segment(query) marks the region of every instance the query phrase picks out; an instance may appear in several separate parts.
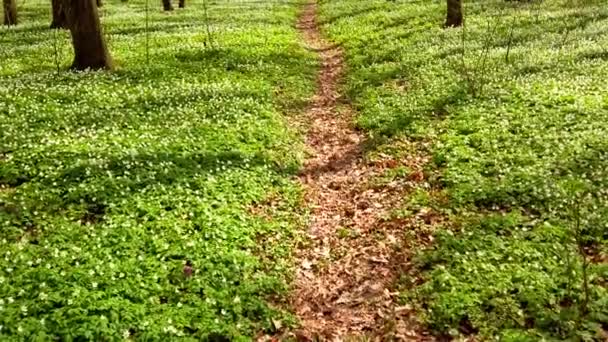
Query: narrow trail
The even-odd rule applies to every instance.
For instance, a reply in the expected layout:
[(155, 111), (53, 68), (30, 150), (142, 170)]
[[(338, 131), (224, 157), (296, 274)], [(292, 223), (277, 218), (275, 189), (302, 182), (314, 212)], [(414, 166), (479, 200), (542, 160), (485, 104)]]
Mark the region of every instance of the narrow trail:
[(323, 40), (317, 24), (317, 2), (311, 0), (300, 15), (298, 27), (308, 48), (318, 52), (321, 60), (317, 91), (306, 113), (310, 125), (307, 137), (307, 143), (312, 152), (299, 176), (306, 193), (305, 198), (311, 209), (311, 220), (308, 232), (311, 243), (299, 249), (299, 268), (297, 272), (295, 293), (292, 302), (301, 324), (296, 334), (299, 339), (341, 341), (363, 336), (377, 340), (421, 340), (410, 318), (410, 306), (398, 306), (394, 286), (400, 271), (407, 263), (407, 254), (403, 247), (403, 227), (385, 219), (390, 211), (404, 198), (400, 185), (373, 187), (372, 180), (387, 168), (395, 167), (397, 161), (390, 159), (369, 162), (364, 159), (364, 136), (353, 127), (354, 108), (341, 101), (340, 87), (344, 68), (342, 49)]

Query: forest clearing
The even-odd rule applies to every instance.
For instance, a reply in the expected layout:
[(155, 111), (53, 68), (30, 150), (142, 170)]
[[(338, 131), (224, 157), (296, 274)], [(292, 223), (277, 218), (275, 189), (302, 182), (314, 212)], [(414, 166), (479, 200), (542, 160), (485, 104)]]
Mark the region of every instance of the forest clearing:
[(541, 341), (608, 341), (608, 6), (602, 0), (181, 0), (177, 2), (140, 0), (3, 0), (0, 34), (0, 341)]

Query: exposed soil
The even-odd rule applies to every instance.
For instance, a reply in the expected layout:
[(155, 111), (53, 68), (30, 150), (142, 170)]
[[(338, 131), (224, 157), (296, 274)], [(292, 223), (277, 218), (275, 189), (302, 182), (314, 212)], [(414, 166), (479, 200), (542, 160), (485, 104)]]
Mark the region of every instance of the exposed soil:
[(300, 261), (296, 279), (296, 287), (292, 303), (301, 324), (299, 329), (294, 333), (299, 340), (352, 340), (363, 336), (375, 340), (430, 340), (425, 334), (421, 334), (411, 316), (411, 308), (407, 305), (399, 306), (394, 288), (399, 276), (409, 264), (409, 254), (403, 239), (404, 226), (388, 219), (390, 210), (403, 200), (406, 184), (392, 183), (377, 187), (373, 181), (387, 169), (406, 164), (414, 170), (413, 177), (423, 177), (419, 169), (425, 161), (416, 159), (397, 161), (389, 157), (371, 162), (365, 159), (363, 151), (365, 137), (353, 127), (354, 109), (341, 99), (340, 86), (344, 68), (342, 50), (322, 39), (317, 23), (317, 4), (314, 0), (307, 4), (300, 17), (298, 27), (308, 48), (318, 51), (322, 63), (318, 78), (318, 88), (306, 113), (310, 126), (306, 142), (312, 152), (299, 177), (306, 190), (305, 198), (311, 209), (311, 219), (308, 232), (311, 244), (299, 248), (298, 256)]

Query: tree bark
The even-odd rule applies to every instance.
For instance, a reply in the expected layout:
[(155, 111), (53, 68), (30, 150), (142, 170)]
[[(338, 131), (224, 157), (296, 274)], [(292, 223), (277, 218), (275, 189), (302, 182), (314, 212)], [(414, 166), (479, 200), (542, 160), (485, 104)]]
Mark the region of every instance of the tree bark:
[(96, 0), (96, 3), (97, 7), (102, 7), (103, 5), (103, 4), (102, 0)]
[(172, 11), (173, 9), (173, 7), (171, 3), (171, 0), (162, 0), (163, 8), (166, 11)]
[(51, 29), (60, 28), (67, 29), (67, 21), (65, 13), (63, 10), (63, 5), (62, 0), (52, 0), (52, 21), (50, 27)]
[(99, 17), (95, 0), (62, 0), (67, 20), (67, 23), (71, 34), (74, 51), (74, 61), (71, 68), (76, 70), (95, 69), (112, 69), (113, 64), (102, 33)]
[(462, 5), (462, 0), (447, 0), (447, 14), (446, 18), (445, 27), (457, 27), (461, 26), (463, 22)]
[(185, 8), (185, 0), (179, 0), (179, 8)]
[(16, 25), (17, 23), (17, 10), (16, 1), (14, 0), (3, 0), (4, 24), (4, 25), (9, 26)]

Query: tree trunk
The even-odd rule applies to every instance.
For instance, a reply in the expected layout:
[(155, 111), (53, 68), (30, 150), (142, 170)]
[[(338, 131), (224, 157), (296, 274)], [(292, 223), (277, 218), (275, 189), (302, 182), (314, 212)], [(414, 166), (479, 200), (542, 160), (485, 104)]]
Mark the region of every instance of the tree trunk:
[(50, 27), (52, 29), (59, 28), (68, 29), (67, 24), (65, 12), (63, 10), (63, 5), (62, 0), (53, 0), (51, 1), (52, 5), (52, 21)]
[(97, 7), (102, 7), (103, 5), (103, 4), (102, 0), (96, 0), (96, 3)]
[(95, 0), (63, 0), (63, 4), (68, 26), (71, 34), (75, 57), (71, 68), (76, 70), (95, 69), (112, 69), (112, 60), (107, 48), (102, 32), (99, 17)]
[(185, 8), (185, 0), (179, 0), (179, 8)]
[(462, 5), (462, 0), (447, 0), (447, 14), (446, 18), (445, 27), (457, 27), (461, 26), (463, 22)]
[(162, 0), (163, 8), (166, 11), (172, 11), (173, 9), (173, 7), (171, 3), (171, 0)]
[(17, 23), (17, 10), (16, 1), (14, 0), (3, 0), (4, 23), (4, 25), (9, 26), (16, 25)]

